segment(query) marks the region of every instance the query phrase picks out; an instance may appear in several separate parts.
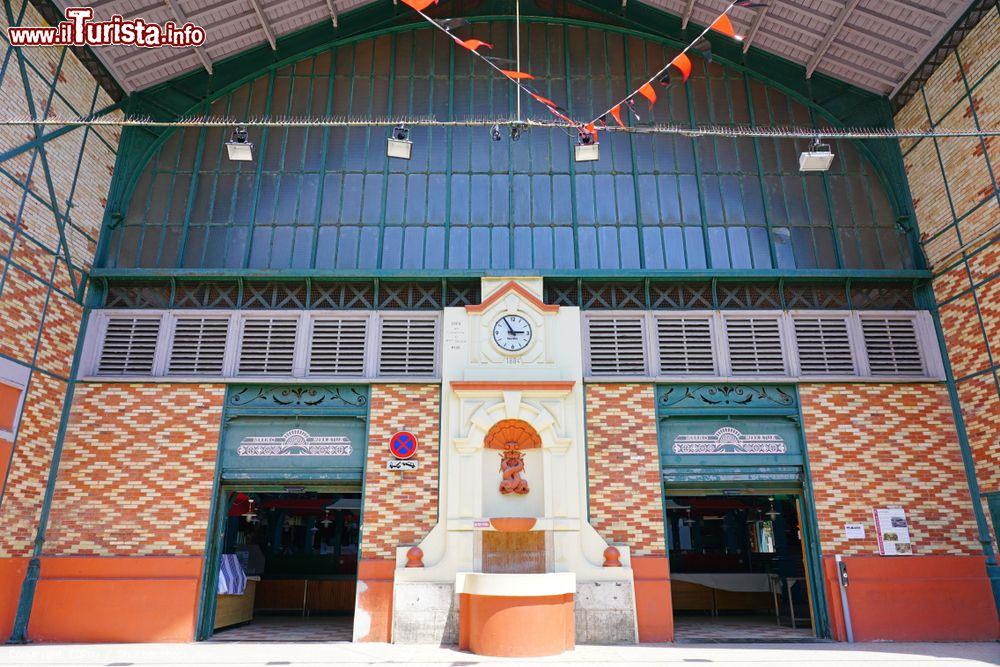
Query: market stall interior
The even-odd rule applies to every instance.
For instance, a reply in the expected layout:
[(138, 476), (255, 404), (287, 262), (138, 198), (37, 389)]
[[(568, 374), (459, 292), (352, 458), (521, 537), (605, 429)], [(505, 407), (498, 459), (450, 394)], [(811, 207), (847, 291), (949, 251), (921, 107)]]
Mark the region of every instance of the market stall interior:
[(715, 495), (709, 496), (672, 496), (666, 501), (673, 609), (677, 640), (721, 641), (736, 640), (780, 641), (785, 640), (807, 640), (813, 637), (810, 594), (796, 500), (795, 496)]
[(262, 493), (241, 491), (227, 494), (228, 507), (222, 540), (213, 639), (231, 641), (351, 641), (354, 609), (359, 535), (360, 493)]

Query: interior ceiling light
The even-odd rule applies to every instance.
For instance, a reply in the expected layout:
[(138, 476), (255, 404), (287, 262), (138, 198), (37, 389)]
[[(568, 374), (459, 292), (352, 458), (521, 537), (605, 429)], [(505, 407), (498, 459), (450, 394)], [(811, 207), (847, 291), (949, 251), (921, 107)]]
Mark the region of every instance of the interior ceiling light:
[(780, 513), (775, 510), (774, 501), (774, 497), (769, 497), (768, 499), (770, 503), (770, 507), (768, 512), (765, 514), (770, 517), (772, 521), (777, 517)]
[(229, 159), (235, 161), (253, 161), (255, 145), (248, 140), (248, 132), (245, 126), (237, 126), (233, 132), (230, 141), (226, 142), (226, 145)]
[(584, 132), (580, 132), (579, 136), (579, 140), (575, 148), (575, 161), (580, 162), (591, 161), (595, 161), (599, 160), (599, 145), (590, 133)]
[(828, 144), (821, 143), (820, 139), (816, 138), (810, 146), (808, 150), (800, 153), (799, 164), (800, 172), (824, 172), (830, 169), (834, 156)]
[(387, 156), (391, 158), (396, 158), (408, 160), (411, 158), (412, 148), (412, 143), (408, 138), (408, 134), (409, 130), (402, 123), (391, 131), (393, 132), (387, 140)]

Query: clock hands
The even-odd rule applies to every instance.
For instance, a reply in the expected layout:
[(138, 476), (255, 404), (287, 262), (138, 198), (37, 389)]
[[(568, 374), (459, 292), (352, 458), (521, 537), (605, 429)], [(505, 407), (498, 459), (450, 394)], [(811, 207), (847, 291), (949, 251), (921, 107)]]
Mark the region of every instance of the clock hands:
[(506, 325), (509, 331), (509, 336), (513, 336), (520, 335), (526, 332), (522, 331), (515, 331), (511, 325), (509, 320), (505, 317), (503, 321)]

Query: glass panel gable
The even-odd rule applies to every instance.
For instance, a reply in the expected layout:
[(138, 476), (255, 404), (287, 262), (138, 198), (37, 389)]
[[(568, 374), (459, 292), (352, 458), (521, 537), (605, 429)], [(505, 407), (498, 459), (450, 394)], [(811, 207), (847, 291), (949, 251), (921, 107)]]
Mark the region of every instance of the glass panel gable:
[[(291, 269), (434, 272), (519, 269), (546, 271), (730, 269), (912, 269), (908, 240), (897, 229), (891, 203), (873, 169), (850, 142), (836, 142), (834, 167), (826, 174), (800, 174), (797, 159), (806, 142), (601, 132), (599, 162), (574, 163), (572, 137), (557, 129), (530, 129), (517, 141), (492, 141), (487, 127), (412, 128), (412, 160), (391, 160), (385, 154), (386, 128), (250, 129), (258, 151), (255, 162), (229, 162), (224, 148), (227, 130), (189, 127), (170, 135), (144, 167), (123, 223), (112, 231), (102, 266), (122, 268)], [(517, 90), (440, 33), (420, 28), (341, 45), (255, 79), (211, 103), (210, 114), (222, 116), (430, 116), (443, 120), (514, 117)], [(607, 107), (630, 86), (638, 85), (677, 52), (663, 45), (610, 30), (539, 22), (523, 25), (522, 69), (534, 75), (540, 93), (582, 113)], [(690, 83), (664, 90), (651, 115), (644, 99), (635, 107), (643, 123), (795, 125), (822, 125), (806, 106), (736, 70), (695, 58)], [(510, 22), (475, 23), (462, 33), (492, 43), (497, 56), (514, 52)], [(551, 120), (547, 111), (525, 95), (521, 103), (526, 117)]]

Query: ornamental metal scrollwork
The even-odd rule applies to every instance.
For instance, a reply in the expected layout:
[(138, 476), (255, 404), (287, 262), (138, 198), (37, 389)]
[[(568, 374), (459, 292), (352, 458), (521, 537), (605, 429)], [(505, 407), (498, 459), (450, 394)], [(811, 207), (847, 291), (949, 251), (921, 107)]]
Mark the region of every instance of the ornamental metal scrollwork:
[(790, 408), (796, 406), (794, 395), (788, 390), (778, 386), (758, 385), (760, 386), (720, 384), (722, 385), (678, 385), (666, 387), (659, 399), (661, 407), (677, 408), (682, 407), (751, 407), (761, 404)]
[(302, 386), (272, 385), (274, 386), (254, 386), (231, 389), (228, 399), (229, 405), (236, 407), (270, 407), (325, 408), (348, 407), (364, 407), (368, 400), (366, 394), (353, 387), (316, 385)]

